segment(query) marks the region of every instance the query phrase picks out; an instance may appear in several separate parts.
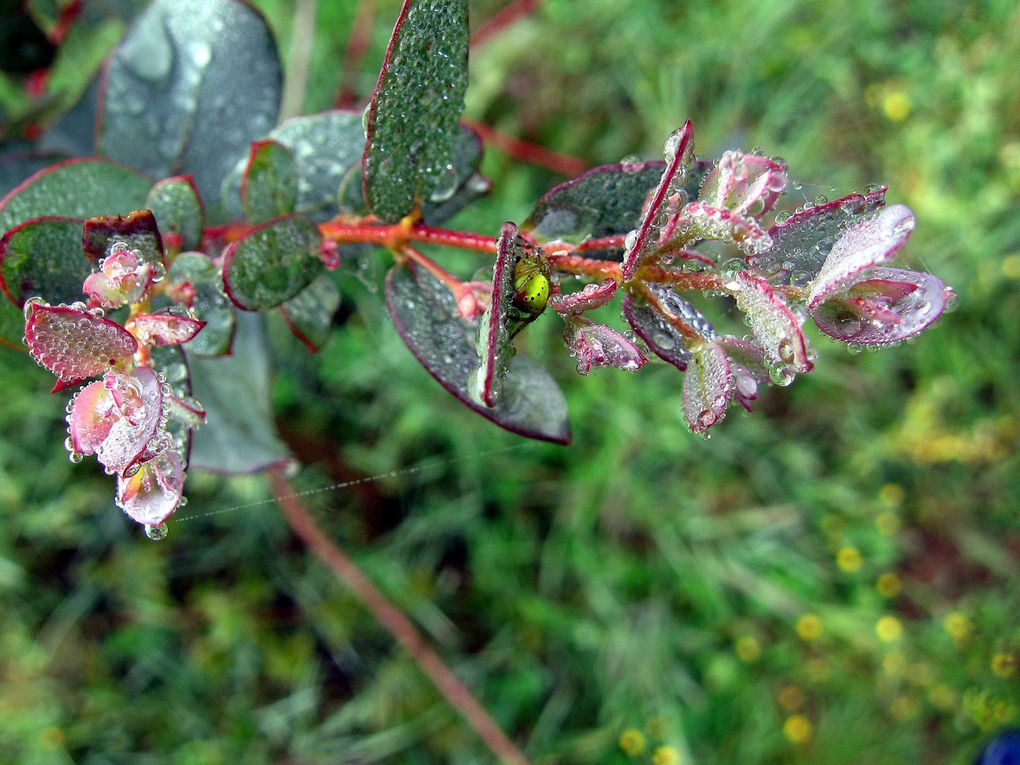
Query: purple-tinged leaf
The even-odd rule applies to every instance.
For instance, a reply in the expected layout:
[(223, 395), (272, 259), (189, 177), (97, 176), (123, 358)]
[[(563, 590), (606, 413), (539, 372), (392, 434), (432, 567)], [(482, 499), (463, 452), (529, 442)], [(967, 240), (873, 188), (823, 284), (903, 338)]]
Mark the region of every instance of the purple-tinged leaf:
[(88, 274), (80, 289), (96, 304), (103, 308), (117, 308), (127, 303), (134, 303), (143, 299), (156, 278), (156, 266), (161, 264), (145, 261), (138, 250), (131, 249), (121, 240), (112, 244), (106, 256), (100, 259), (100, 271)]
[(691, 360), (691, 354), (684, 334), (665, 319), (661, 313), (650, 305), (645, 299), (627, 293), (623, 301), (623, 314), (635, 332), (649, 347), (657, 355), (665, 361), (675, 366), (681, 371), (686, 370)]
[(109, 472), (121, 475), (155, 451), (154, 439), (164, 440), (159, 433), (161, 419), (164, 415), (165, 403), (160, 381), (154, 372), (147, 367), (138, 367), (130, 375), (108, 370), (102, 380), (88, 385), (74, 397), (67, 420), (70, 426), (71, 441), (75, 451), (86, 455), (94, 453)]
[(786, 168), (784, 164), (762, 155), (749, 155), (739, 151), (725, 151), (705, 179), (698, 199), (711, 207), (727, 209), (743, 217), (759, 218), (772, 208), (786, 187)]
[(806, 341), (800, 327), (800, 323), (780, 294), (765, 281), (747, 272), (742, 272), (735, 277), (735, 298), (739, 309), (744, 313), (748, 325), (763, 350), (773, 381), (783, 385), (791, 383), (796, 372), (809, 372), (813, 366), (809, 356)]
[(448, 288), (423, 269), (398, 265), (390, 270), (386, 281), (388, 309), (397, 331), (416, 358), (439, 383), (468, 407), (507, 430), (531, 438), (565, 444), (571, 440), (565, 400), (561, 391), (545, 370), (518, 354), (511, 361), (500, 401), (492, 409), (477, 403), (469, 392), (469, 380), (473, 378), (478, 367), (478, 359), (474, 346), (476, 324), (462, 319), (455, 298)]
[(587, 375), (594, 366), (605, 366), (614, 367), (628, 371), (635, 371), (645, 364), (647, 359), (638, 347), (623, 335), (610, 327), (595, 323), (581, 316), (570, 316), (566, 322), (564, 337), (570, 353), (577, 361), (576, 367), (579, 374)]
[(320, 253), (322, 239), (317, 226), (306, 219), (294, 215), (272, 220), (253, 229), (240, 239), (228, 246), (223, 255), (223, 281), (225, 292), (234, 304), (245, 310), (263, 310), (274, 307), (295, 296), (310, 283), (324, 269)]
[(703, 314), (692, 304), (667, 285), (656, 283), (648, 283), (644, 287), (648, 301), (659, 313), (668, 322), (687, 336), (697, 341), (705, 340), (710, 341), (716, 339), (716, 332), (713, 326)]
[(770, 373), (766, 363), (764, 349), (754, 343), (729, 336), (719, 337), (716, 342), (726, 353), (729, 358), (734, 380), (732, 398), (739, 403), (750, 413), (751, 403), (757, 399), (758, 383), (770, 381)]
[(717, 343), (705, 343), (693, 351), (693, 359), (683, 377), (682, 396), (685, 417), (692, 432), (703, 434), (725, 416), (727, 406), (734, 389), (735, 381), (729, 358), (724, 350)]
[(890, 260), (905, 243), (914, 227), (914, 216), (906, 206), (897, 204), (885, 208), (874, 217), (860, 222), (848, 228), (834, 245), (811, 285), (807, 307), (812, 310), (828, 297), (839, 291), (845, 282), (863, 271)]
[(835, 339), (852, 344), (875, 346), (895, 343), (917, 334), (932, 324), (942, 314), (953, 291), (931, 274), (884, 267), (877, 267), (853, 276), (848, 284), (844, 284), (844, 291), (823, 301), (811, 311), (812, 319), (821, 330)]
[(617, 292), (618, 286), (617, 282), (611, 278), (598, 283), (590, 283), (577, 292), (553, 295), (549, 299), (549, 306), (559, 313), (564, 315), (581, 313), (598, 308), (610, 302)]
[(131, 250), (141, 260), (152, 265), (161, 274), (165, 267), (165, 257), (162, 239), (152, 212), (148, 210), (138, 210), (124, 216), (106, 215), (88, 218), (84, 221), (82, 242), (86, 256), (96, 264), (113, 253), (114, 248)]
[(198, 319), (205, 322), (203, 329), (195, 338), (186, 344), (187, 353), (205, 356), (217, 356), (229, 354), (236, 324), (235, 309), (223, 291), (221, 275), (213, 263), (206, 255), (196, 252), (185, 252), (176, 257), (168, 272), (168, 279), (179, 292), (189, 291), (195, 294), (190, 306), (191, 313)]
[(194, 435), (191, 454), (191, 466), (218, 473), (231, 474), (260, 472), (284, 464), (288, 458), (288, 451), (277, 435), (270, 404), (270, 370), (262, 317), (255, 314), (240, 313), (237, 318), (238, 325), (234, 345), (236, 352), (231, 356), (212, 358), (197, 358), (192, 352), (188, 354), (193, 394), (205, 407), (207, 414), (205, 423)]
[(176, 452), (169, 450), (143, 463), (137, 473), (128, 478), (118, 477), (116, 503), (133, 521), (149, 526), (159, 526), (177, 510), (181, 502), (185, 477), (182, 463)]
[(166, 245), (177, 251), (195, 250), (200, 248), (205, 221), (205, 209), (193, 179), (190, 175), (166, 178), (156, 183), (150, 191), (144, 206), (152, 211)]
[(203, 199), (214, 207), (219, 199), (221, 181), (251, 141), (265, 134), (276, 121), (282, 89), (282, 74), (276, 44), (261, 14), (247, 3), (236, 0), (155, 0), (138, 16), (107, 64), (100, 106), (98, 146), (103, 154), (142, 169), (157, 179), (186, 172), (192, 174)]
[(119, 362), (131, 357), (138, 348), (135, 338), (118, 324), (74, 307), (31, 303), (25, 328), (25, 339), (32, 357), (42, 366), (58, 377), (59, 381), (54, 390), (62, 389), (103, 373)]
[(246, 218), (253, 223), (260, 223), (294, 212), (298, 194), (298, 181), (296, 160), (291, 150), (282, 144), (271, 140), (252, 141), (248, 161), (241, 179), (241, 199)]
[(135, 316), (128, 321), (127, 327), (135, 336), (139, 342), (145, 345), (180, 345), (193, 339), (204, 327), (206, 323), (193, 318), (164, 313), (165, 314), (144, 314)]
[(82, 253), (81, 240), (81, 220), (61, 217), (42, 217), (28, 220), (8, 231), (0, 240), (0, 288), (14, 304), (20, 307), (28, 297), (38, 296), (52, 303), (71, 302), (81, 297), (82, 282), (90, 273), (89, 263)]
[(688, 120), (683, 126), (668, 137), (664, 149), (666, 167), (654, 192), (644, 210), (641, 224), (628, 235), (621, 268), (622, 277), (626, 281), (632, 279), (646, 251), (658, 246), (660, 230), (668, 221), (669, 217), (679, 211), (686, 200), (686, 188), (687, 176), (694, 164), (693, 143), (693, 128)]
[(32, 218), (48, 216), (60, 216), (80, 219), (103, 214), (126, 213), (142, 207), (151, 183), (145, 176), (135, 170), (102, 158), (78, 158), (64, 161), (35, 173), (8, 193), (0, 202), (0, 232), (5, 232), (14, 226)]
[(719, 240), (737, 247), (747, 254), (752, 256), (767, 251), (771, 245), (771, 240), (767, 232), (751, 217), (723, 208), (719, 208), (697, 201), (687, 205), (678, 218), (676, 229), (698, 239), (710, 239)]
[(456, 188), (457, 176), (453, 163), (454, 151), (467, 84), (468, 14), (467, 0), (405, 0), (393, 32), (376, 88), (366, 114), (366, 141), (363, 162), (364, 197), (372, 212), (383, 221), (395, 222), (429, 199), (448, 197), (450, 187)]
[(297, 295), (281, 305), (280, 309), (283, 319), (294, 334), (312, 353), (319, 351), (326, 343), (331, 335), (333, 317), (339, 307), (341, 299), (340, 293), (332, 279), (327, 274), (320, 274), (316, 279)]
[(773, 283), (806, 282), (814, 278), (834, 245), (846, 228), (863, 219), (885, 204), (886, 186), (862, 195), (854, 194), (803, 210), (772, 226), (768, 231), (772, 244), (771, 248), (749, 259), (750, 266), (755, 271), (766, 276)]

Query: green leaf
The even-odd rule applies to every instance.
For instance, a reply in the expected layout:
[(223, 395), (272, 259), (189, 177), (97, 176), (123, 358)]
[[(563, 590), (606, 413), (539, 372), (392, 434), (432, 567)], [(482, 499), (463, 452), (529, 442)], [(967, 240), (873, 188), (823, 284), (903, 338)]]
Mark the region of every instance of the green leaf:
[(285, 145), (272, 140), (252, 141), (249, 159), (242, 177), (241, 195), (245, 216), (251, 222), (259, 223), (294, 212), (298, 191), (298, 180), (294, 155)]
[(385, 222), (395, 222), (432, 196), (448, 197), (448, 188), (455, 183), (454, 148), (467, 85), (468, 29), (467, 0), (405, 0), (393, 32), (380, 76), (366, 115), (366, 142), (363, 163), (365, 198), (372, 212)]
[(321, 237), (315, 224), (301, 217), (290, 216), (275, 219), (257, 227), (227, 248), (223, 256), (223, 281), (226, 292), (235, 305), (246, 310), (263, 310), (274, 307), (295, 296), (313, 280), (323, 268), (320, 252)]
[(98, 216), (89, 218), (84, 221), (82, 239), (86, 256), (95, 263), (110, 254), (110, 250), (114, 243), (121, 242), (137, 252), (143, 261), (154, 265), (159, 269), (163, 268), (165, 258), (162, 239), (152, 212), (148, 210), (138, 210), (123, 216)]
[[(205, 211), (192, 176), (178, 176), (165, 179), (156, 183), (150, 191), (144, 205), (152, 211), (166, 244), (174, 249), (185, 250), (195, 250), (200, 246), (205, 222)], [(180, 238), (180, 245), (172, 247), (170, 240), (173, 235)]]
[(74, 218), (44, 217), (29, 220), (8, 231), (0, 241), (0, 285), (13, 303), (20, 307), (28, 297), (39, 296), (51, 304), (66, 303), (84, 299), (82, 288), (83, 282), (92, 270), (82, 250), (82, 221)]
[(168, 279), (174, 284), (189, 282), (193, 285), (196, 294), (191, 309), (196, 319), (207, 322), (201, 332), (184, 346), (191, 359), (194, 355), (217, 356), (230, 353), (236, 326), (236, 314), (232, 304), (223, 291), (221, 273), (206, 255), (196, 252), (186, 252), (177, 256), (168, 272)]
[(18, 224), (32, 218), (51, 216), (83, 218), (107, 214), (123, 214), (142, 207), (151, 183), (146, 177), (134, 170), (102, 158), (81, 158), (64, 161), (36, 173), (8, 193), (0, 203), (0, 231), (6, 231)]
[(103, 103), (100, 107), (99, 148), (104, 154), (127, 163), (160, 178), (190, 172), (203, 199), (211, 205), (219, 201), (221, 181), (252, 140), (268, 132), (277, 118), (282, 86), (282, 76), (276, 44), (260, 12), (240, 0), (155, 0), (135, 21), (107, 65)]
[(191, 467), (227, 474), (259, 472), (281, 464), (288, 458), (288, 451), (277, 435), (272, 416), (269, 394), (270, 373), (262, 317), (251, 315), (238, 316), (238, 326), (234, 355), (213, 359), (204, 359), (188, 354), (193, 395), (206, 407), (207, 420), (194, 434), (191, 453)]
[(463, 319), (459, 314), (455, 298), (447, 287), (423, 269), (397, 265), (390, 270), (386, 281), (388, 309), (397, 331), (416, 358), (439, 383), (468, 407), (507, 430), (531, 438), (565, 444), (571, 439), (565, 398), (556, 383), (543, 368), (519, 354), (512, 357), (500, 400), (492, 408), (476, 403), (469, 391), (469, 382), (478, 368), (478, 358), (474, 348), (476, 325)]
[(282, 317), (298, 339), (313, 353), (321, 349), (330, 338), (333, 317), (339, 307), (341, 300), (340, 293), (332, 279), (327, 274), (322, 273), (297, 295), (280, 306)]

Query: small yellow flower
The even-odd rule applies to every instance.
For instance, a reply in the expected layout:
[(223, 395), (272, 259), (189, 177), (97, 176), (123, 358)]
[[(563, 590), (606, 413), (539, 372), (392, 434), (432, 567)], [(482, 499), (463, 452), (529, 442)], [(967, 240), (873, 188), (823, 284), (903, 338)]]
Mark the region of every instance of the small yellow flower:
[(1007, 653), (998, 653), (991, 659), (991, 668), (993, 673), (1000, 678), (1007, 679), (1014, 676), (1017, 670), (1017, 659), (1013, 654)]
[(876, 516), (875, 521), (876, 528), (882, 535), (891, 537), (896, 534), (901, 525), (900, 519), (895, 513), (887, 511), (883, 511)]
[(748, 635), (744, 635), (739, 638), (735, 645), (735, 652), (738, 658), (745, 663), (749, 663), (753, 662), (759, 658), (761, 653), (761, 647), (758, 641), (752, 636)]
[(811, 738), (813, 731), (813, 727), (811, 722), (807, 717), (797, 714), (787, 717), (783, 725), (783, 734), (791, 743), (798, 744), (803, 744), (808, 742)]
[(904, 91), (897, 89), (892, 89), (886, 92), (882, 100), (882, 109), (889, 121), (898, 122), (905, 120), (911, 114), (911, 102), (908, 95)]
[(795, 629), (799, 637), (803, 640), (810, 642), (816, 640), (822, 635), (823, 627), (821, 620), (817, 615), (809, 613), (801, 616), (796, 623)]
[(659, 746), (654, 751), (652, 755), (652, 763), (655, 765), (680, 765), (681, 759), (679, 751), (675, 748), (671, 746)]
[(890, 643), (898, 641), (902, 637), (903, 631), (903, 627), (902, 623), (897, 617), (890, 615), (882, 616), (876, 623), (875, 628), (875, 633), (881, 641)]
[(902, 582), (898, 576), (892, 572), (886, 572), (879, 576), (875, 585), (877, 591), (885, 598), (892, 598), (899, 594), (902, 588)]
[(777, 694), (777, 700), (780, 706), (787, 712), (794, 712), (801, 708), (805, 702), (805, 696), (802, 690), (793, 684), (782, 687)]
[(862, 558), (861, 554), (857, 548), (852, 546), (844, 546), (837, 551), (836, 558), (836, 564), (839, 569), (846, 573), (852, 573), (856, 572), (861, 568), (862, 562)]
[(628, 756), (635, 757), (643, 753), (646, 748), (646, 740), (644, 735), (641, 731), (634, 728), (628, 728), (621, 733), (618, 742), (620, 749)]
[(946, 615), (943, 622), (943, 626), (946, 632), (956, 641), (961, 641), (967, 637), (971, 629), (971, 622), (967, 615), (958, 611), (953, 611)]

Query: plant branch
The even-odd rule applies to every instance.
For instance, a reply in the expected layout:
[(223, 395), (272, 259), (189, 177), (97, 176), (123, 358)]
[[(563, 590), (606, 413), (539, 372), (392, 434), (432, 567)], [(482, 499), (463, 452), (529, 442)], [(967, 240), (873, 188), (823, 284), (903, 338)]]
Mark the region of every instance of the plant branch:
[(551, 170), (562, 175), (571, 176), (579, 175), (587, 169), (587, 164), (581, 159), (554, 151), (539, 145), (507, 135), (486, 124), (464, 118), (463, 123), (476, 131), (485, 143), (514, 159)]
[(301, 113), (308, 82), (317, 7), (317, 0), (296, 0), (294, 8), (294, 17), (287, 63), (287, 70), (279, 118), (281, 121)]
[(470, 47), (475, 48), (483, 44), (503, 30), (524, 17), (531, 14), (540, 4), (542, 0), (517, 0), (504, 7), (479, 27), (477, 31), (470, 37)]
[(369, 45), (376, 11), (377, 0), (359, 0), (355, 18), (349, 35), (342, 66), (342, 77), (335, 105), (341, 108), (351, 108), (357, 104), (359, 95), (357, 81), (360, 66)]
[(529, 761), (484, 708), (429, 645), (410, 619), (380, 592), (353, 560), (328, 538), (298, 499), (281, 471), (275, 470), (269, 474), (272, 492), (292, 530), (307, 546), (351, 591), (381, 625), (385, 627), (408, 653), (441, 694), (462, 716), (497, 758), (509, 765), (530, 765)]

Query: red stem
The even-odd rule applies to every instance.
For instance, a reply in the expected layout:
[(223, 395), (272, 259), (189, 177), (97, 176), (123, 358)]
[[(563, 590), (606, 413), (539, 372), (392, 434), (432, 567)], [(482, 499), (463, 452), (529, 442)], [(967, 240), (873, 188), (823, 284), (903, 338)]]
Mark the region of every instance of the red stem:
[(503, 133), (488, 125), (464, 118), (463, 123), (477, 132), (485, 143), (514, 159), (551, 170), (562, 175), (573, 176), (579, 175), (587, 169), (587, 164), (581, 159), (554, 151), (533, 143), (522, 140)]
[(342, 76), (335, 106), (342, 108), (350, 108), (356, 106), (359, 96), (356, 83), (359, 68), (369, 45), (376, 9), (377, 0), (359, 0), (356, 15), (350, 32), (342, 66)]
[(530, 765), (529, 761), (466, 687), (428, 644), (418, 629), (368, 578), (353, 560), (328, 538), (296, 497), (292, 488), (280, 470), (269, 473), (272, 492), (292, 530), (305, 544), (352, 592), (382, 626), (386, 628), (408, 653), (445, 699), (458, 711), (496, 757), (509, 765)]
[(542, 0), (516, 0), (500, 10), (477, 29), (470, 39), (470, 47), (474, 48), (483, 44), (506, 28), (534, 11), (540, 4)]
[(456, 294), (462, 285), (461, 281), (423, 253), (410, 245), (405, 245), (401, 249), (401, 253), (410, 260), (421, 266), (446, 285), (450, 290)]

